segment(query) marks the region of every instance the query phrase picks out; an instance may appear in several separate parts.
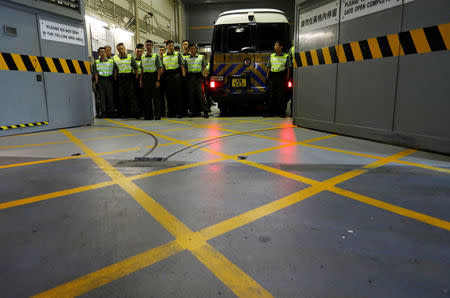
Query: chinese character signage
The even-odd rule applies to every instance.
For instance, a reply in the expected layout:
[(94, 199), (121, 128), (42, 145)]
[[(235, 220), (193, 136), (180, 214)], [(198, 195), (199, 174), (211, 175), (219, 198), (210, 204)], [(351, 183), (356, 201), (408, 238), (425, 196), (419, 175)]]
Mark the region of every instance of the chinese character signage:
[(302, 33), (308, 32), (319, 29), (325, 27), (337, 24), (339, 19), (339, 0), (336, 0), (318, 8), (308, 11), (304, 13), (300, 13), (299, 18), (299, 32)]

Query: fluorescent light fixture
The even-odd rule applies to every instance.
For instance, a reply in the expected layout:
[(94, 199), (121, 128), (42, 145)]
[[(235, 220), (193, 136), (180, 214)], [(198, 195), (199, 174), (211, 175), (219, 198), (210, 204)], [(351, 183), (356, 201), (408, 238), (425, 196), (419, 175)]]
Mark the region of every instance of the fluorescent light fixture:
[(96, 26), (105, 27), (109, 25), (105, 22), (91, 16), (87, 15), (85, 15), (85, 21), (89, 23)]
[(120, 28), (115, 28), (115, 32), (118, 34), (120, 34), (134, 36), (134, 33), (129, 31), (124, 30)]

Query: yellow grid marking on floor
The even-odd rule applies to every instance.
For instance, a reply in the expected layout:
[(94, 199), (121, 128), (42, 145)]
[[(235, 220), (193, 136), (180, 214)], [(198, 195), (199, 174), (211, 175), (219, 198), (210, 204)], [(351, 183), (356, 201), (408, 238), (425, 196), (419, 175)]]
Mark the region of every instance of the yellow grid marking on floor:
[[(205, 240), (200, 237), (196, 237), (186, 238), (194, 233), (188, 227), (169, 212), (134, 183), (126, 180), (126, 177), (105, 160), (99, 156), (91, 149), (67, 130), (61, 131), (74, 143), (78, 146), (108, 175), (124, 190), (130, 195), (151, 215), (168, 231), (177, 239), (177, 243), (185, 249), (190, 250), (211, 272), (237, 295), (243, 297), (271, 297), (272, 295), (263, 288), (249, 276), (221, 254), (213, 249)], [(42, 293), (36, 297), (60, 297), (59, 290), (66, 290), (67, 284)]]
[[(310, 195), (314, 195), (315, 191), (311, 191), (311, 189), (322, 189), (322, 190), (330, 188), (333, 190), (335, 189), (334, 185), (353, 178), (359, 175), (368, 171), (369, 170), (363, 169), (357, 169), (327, 180), (328, 181), (322, 182), (317, 182), (317, 181), (310, 187), (299, 192), (309, 191)], [(409, 149), (402, 152), (396, 154), (392, 156), (384, 158), (383, 157), (384, 161), (379, 161), (381, 160), (376, 161), (373, 163), (366, 166), (365, 167), (370, 169), (373, 168), (379, 167), (385, 164), (396, 161), (396, 159), (401, 158), (405, 156), (414, 152), (416, 151), (414, 150)], [(211, 233), (211, 230), (215, 230), (214, 234), (217, 234), (217, 225), (214, 225), (214, 226), (201, 230), (201, 234), (206, 234)], [(186, 242), (186, 237), (199, 237), (198, 233), (194, 233), (192, 234), (184, 235), (184, 238), (176, 240), (178, 241), (176, 242)], [(166, 139), (170, 139), (177, 143), (182, 144), (187, 144), (187, 142), (183, 141), (179, 141), (175, 139), (171, 138), (165, 137)], [(126, 183), (125, 179), (126, 180), (129, 179), (133, 179), (133, 177), (127, 177), (129, 178), (120, 179), (119, 178), (117, 183), (122, 183)], [(188, 246), (194, 250), (198, 250), (200, 246), (198, 244), (190, 245)], [(440, 222), (443, 222), (447, 224), (449, 224), (444, 221), (430, 217), (428, 217), (428, 219), (437, 220), (438, 224)], [(200, 252), (196, 251), (196, 253), (200, 253), (200, 256), (203, 256), (202, 253), (207, 255), (206, 251)], [(239, 268), (236, 267), (231, 270), (232, 271), (238, 270), (235, 272), (240, 273)], [(254, 213), (250, 218), (254, 218), (253, 219), (252, 221), (258, 219), (256, 218)], [(242, 222), (238, 222), (240, 227), (241, 226), (246, 223)], [(227, 156), (227, 155), (219, 152), (215, 152), (218, 154)], [(228, 156), (234, 159), (237, 155), (233, 156)], [(227, 276), (222, 276), (222, 279), (226, 279)], [(237, 160), (244, 163), (248, 161), (245, 160), (243, 161)], [(389, 208), (383, 208), (383, 209), (391, 211)], [(113, 180), (112, 181), (108, 183), (115, 184)], [(408, 216), (408, 214), (402, 214), (400, 215)], [(206, 237), (208, 238), (202, 240), (205, 241), (209, 239), (210, 238)], [(409, 211), (409, 210), (402, 208), (403, 212), (404, 210)], [(288, 206), (293, 204), (291, 204), (286, 205), (286, 203), (285, 202), (285, 206)], [(207, 249), (208, 247), (203, 246), (204, 249)], [(96, 153), (92, 151), (92, 154), (95, 155)], [(280, 200), (286, 199), (284, 198), (277, 201), (280, 203)], [(315, 181), (311, 179), (310, 178), (310, 182)], [(297, 194), (292, 194), (294, 195), (287, 196), (290, 197)], [(385, 202), (378, 201), (376, 202), (381, 202), (382, 204)], [(229, 220), (232, 220), (237, 221), (233, 218)], [(398, 206), (392, 205), (393, 207), (397, 207)], [(211, 150), (206, 150), (212, 152), (214, 152)], [(260, 207), (255, 209), (254, 210), (258, 209), (262, 207)], [(165, 169), (166, 171), (171, 169)], [(277, 169), (273, 169), (278, 171), (280, 171)], [(218, 223), (223, 225), (223, 221), (222, 223)], [(226, 159), (227, 158), (223, 158), (222, 160)], [(108, 267), (115, 266), (113, 265), (112, 265)], [(366, 200), (367, 202), (367, 196), (366, 198), (365, 196)], [(273, 203), (273, 202), (268, 204), (268, 205)], [(247, 214), (247, 219), (249, 216)], [(121, 270), (117, 271), (116, 272), (116, 273), (120, 271)], [(150, 174), (152, 173), (148, 173), (146, 174)], [(143, 175), (139, 175), (137, 176), (141, 176)], [(420, 213), (416, 213), (419, 214), (420, 216)], [(147, 253), (146, 251), (144, 254)], [(215, 270), (214, 268), (211, 269)], [(81, 279), (84, 278), (83, 276)], [(121, 123), (116, 123), (119, 124)], [(160, 136), (163, 137), (165, 136)], [(215, 162), (217, 161), (212, 161)], [(381, 206), (384, 207), (386, 206)], [(396, 213), (398, 212), (393, 212)]]
[(431, 225), (450, 231), (450, 222), (433, 217), (414, 211), (401, 207), (375, 199), (356, 193), (336, 187), (332, 187), (327, 190), (348, 198), (359, 201), (365, 204), (369, 205), (395, 213), (402, 216), (408, 217), (427, 224)]
[[(365, 169), (356, 169), (322, 182), (317, 182), (308, 188), (273, 202), (267, 204), (224, 221), (204, 229), (199, 232), (185, 235), (181, 239), (177, 239), (177, 243), (182, 245), (188, 249), (209, 269), (214, 272), (223, 272), (215, 275), (220, 276), (222, 281), (227, 280), (226, 284), (235, 282), (234, 275), (248, 276), (232, 263), (228, 264), (229, 261), (219, 254), (208, 244), (202, 246), (194, 239), (202, 239), (202, 242), (209, 240), (263, 217), (285, 208), (325, 190), (337, 191), (346, 194), (338, 189), (334, 185), (351, 179), (368, 171)], [(150, 265), (156, 262), (153, 259), (162, 260), (157, 257), (139, 262), (142, 254), (150, 254), (161, 247), (158, 247), (110, 266), (106, 267), (96, 272), (89, 274), (69, 283), (62, 285), (70, 288), (76, 288), (77, 282), (95, 277), (102, 270), (104, 278), (97, 281), (84, 283), (90, 286), (89, 290), (105, 284), (119, 278), (143, 268), (142, 263)], [(369, 205), (375, 206), (395, 213), (413, 218), (419, 216), (422, 221), (427, 216), (422, 214), (379, 201), (375, 200), (378, 205), (371, 201), (368, 201), (366, 196), (363, 201), (358, 197), (358, 201), (371, 203)], [(383, 161), (377, 161), (364, 167), (370, 169), (382, 166), (416, 151), (409, 149), (385, 158)], [(444, 221), (430, 217), (428, 217), (424, 222), (430, 223), (431, 220), (437, 223), (448, 227), (448, 223)], [(160, 255), (165, 251), (168, 257), (176, 253), (177, 247), (174, 252), (167, 252), (171, 246), (171, 242), (166, 245), (164, 250), (157, 253)], [(211, 258), (223, 260), (220, 264), (210, 263)], [(142, 265), (127, 266), (132, 261)], [(247, 285), (254, 281), (249, 276), (250, 280), (242, 284)], [(264, 294), (270, 294), (266, 292), (257, 294), (258, 297)], [(187, 237), (192, 238), (193, 240), (190, 244)], [(354, 198), (353, 194), (346, 197)], [(125, 266), (123, 271), (121, 266)], [(111, 276), (106, 274), (111, 272)], [(247, 288), (243, 288), (244, 292)], [(224, 264), (228, 266), (223, 267)]]
[(167, 258), (180, 252), (184, 249), (178, 245), (175, 240), (129, 258), (96, 271), (55, 288), (37, 295), (33, 297), (71, 297), (78, 296), (114, 281)]

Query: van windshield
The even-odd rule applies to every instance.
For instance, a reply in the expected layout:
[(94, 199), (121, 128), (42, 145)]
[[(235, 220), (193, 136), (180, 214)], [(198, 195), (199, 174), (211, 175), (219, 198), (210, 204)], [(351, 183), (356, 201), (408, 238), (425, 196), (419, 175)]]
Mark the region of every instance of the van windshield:
[(225, 53), (229, 52), (233, 53), (256, 52), (272, 52), (276, 40), (283, 42), (285, 49), (289, 49), (291, 44), (290, 39), (290, 29), (288, 23), (249, 23), (245, 24), (233, 24), (219, 25), (215, 26), (213, 36), (212, 47), (213, 51), (217, 53), (221, 52)]

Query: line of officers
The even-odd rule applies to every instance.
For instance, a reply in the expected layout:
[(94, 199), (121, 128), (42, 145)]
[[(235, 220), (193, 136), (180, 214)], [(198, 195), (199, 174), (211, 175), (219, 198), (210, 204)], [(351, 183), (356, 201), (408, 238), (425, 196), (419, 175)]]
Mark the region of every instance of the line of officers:
[[(204, 89), (204, 79), (207, 75), (207, 64), (204, 55), (199, 55), (197, 45), (187, 40), (183, 41), (183, 55), (175, 49), (174, 42), (170, 40), (166, 41), (166, 48), (160, 46), (158, 54), (153, 53), (153, 43), (150, 39), (143, 44), (137, 44), (134, 56), (128, 54), (122, 42), (116, 45), (117, 54), (112, 56), (111, 47), (107, 46), (98, 49), (99, 59), (95, 60), (92, 71), (94, 78), (96, 96), (99, 100), (97, 107), (97, 118), (110, 117), (134, 118), (139, 119), (143, 117), (147, 120), (159, 120), (162, 116), (166, 116), (166, 108), (165, 99), (167, 99), (167, 116), (171, 118), (180, 118), (188, 116), (200, 116), (203, 111), (203, 117), (208, 118), (209, 106), (206, 99)], [(187, 96), (188, 101), (183, 100)]]

